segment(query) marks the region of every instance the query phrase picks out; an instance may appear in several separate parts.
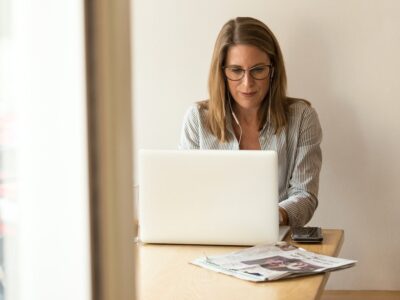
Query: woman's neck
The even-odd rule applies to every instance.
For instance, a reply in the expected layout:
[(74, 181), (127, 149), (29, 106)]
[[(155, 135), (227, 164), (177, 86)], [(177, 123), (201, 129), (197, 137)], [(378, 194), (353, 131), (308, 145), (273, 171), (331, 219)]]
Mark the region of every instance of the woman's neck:
[(241, 108), (236, 105), (233, 109), (235, 114), (238, 119), (238, 120), (241, 125), (254, 126), (258, 126), (259, 122), (258, 117), (258, 109), (245, 109)]

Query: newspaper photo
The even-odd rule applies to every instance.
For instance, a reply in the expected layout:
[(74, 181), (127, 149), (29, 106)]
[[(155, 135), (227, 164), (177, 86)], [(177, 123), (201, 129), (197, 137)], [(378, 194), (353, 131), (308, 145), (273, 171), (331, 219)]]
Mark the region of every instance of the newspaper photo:
[(198, 266), (242, 279), (256, 282), (277, 280), (283, 278), (288, 278), (316, 274), (350, 267), (354, 265), (356, 261), (317, 254), (292, 245), (286, 242), (280, 242), (274, 245), (260, 245), (227, 254), (214, 256), (204, 256), (194, 260), (191, 263)]

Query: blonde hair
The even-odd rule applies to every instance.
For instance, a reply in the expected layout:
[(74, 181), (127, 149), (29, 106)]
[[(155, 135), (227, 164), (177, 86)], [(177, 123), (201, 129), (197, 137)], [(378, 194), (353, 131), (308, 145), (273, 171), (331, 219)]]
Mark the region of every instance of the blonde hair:
[[(286, 91), (287, 81), (283, 58), (279, 45), (275, 37), (269, 28), (263, 23), (256, 19), (248, 17), (239, 17), (230, 20), (223, 26), (217, 38), (214, 49), (211, 64), (208, 83), (209, 95), (209, 100), (199, 102), (200, 109), (207, 109), (207, 127), (221, 142), (225, 142), (234, 137), (227, 132), (226, 116), (229, 111), (229, 100), (225, 77), (222, 67), (223, 68), (229, 47), (239, 44), (243, 44), (252, 45), (267, 53), (273, 67), (273, 77), (270, 81), (270, 87), (266, 97), (263, 101), (259, 110), (260, 127), (268, 120), (268, 109), (270, 109), (270, 125), (273, 126), (275, 134), (280, 132), (287, 124), (287, 113), (290, 103), (296, 100), (286, 98)], [(269, 104), (269, 99), (271, 99), (270, 108), (268, 108)]]

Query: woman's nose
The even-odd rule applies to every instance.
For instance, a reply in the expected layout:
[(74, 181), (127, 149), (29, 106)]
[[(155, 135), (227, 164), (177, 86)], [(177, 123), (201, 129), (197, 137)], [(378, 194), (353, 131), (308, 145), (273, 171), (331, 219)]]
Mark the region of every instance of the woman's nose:
[(255, 81), (253, 77), (251, 76), (249, 71), (247, 70), (244, 75), (242, 79), (242, 84), (244, 84), (246, 86), (251, 86), (253, 85)]

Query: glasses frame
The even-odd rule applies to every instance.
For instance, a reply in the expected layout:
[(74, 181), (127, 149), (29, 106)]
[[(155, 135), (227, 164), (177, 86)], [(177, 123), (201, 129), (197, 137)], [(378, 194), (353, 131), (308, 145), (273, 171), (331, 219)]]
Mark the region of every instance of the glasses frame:
[[(230, 68), (237, 67), (235, 66), (223, 66), (222, 68), (224, 72), (225, 77), (229, 80), (232, 81), (239, 81), (243, 79), (245, 75), (246, 72), (248, 71), (252, 79), (253, 78), (255, 80), (263, 80), (269, 77), (271, 73), (272, 68), (273, 70), (273, 65), (271, 64), (260, 64), (262, 65), (257, 65), (253, 67), (246, 69), (239, 67), (236, 68), (243, 70), (241, 71), (244, 71), (239, 79), (232, 79), (228, 77), (225, 70)], [(268, 67), (269, 69), (268, 74), (263, 78), (256, 78), (252, 75), (251, 71), (254, 69), (258, 68), (260, 67)]]

